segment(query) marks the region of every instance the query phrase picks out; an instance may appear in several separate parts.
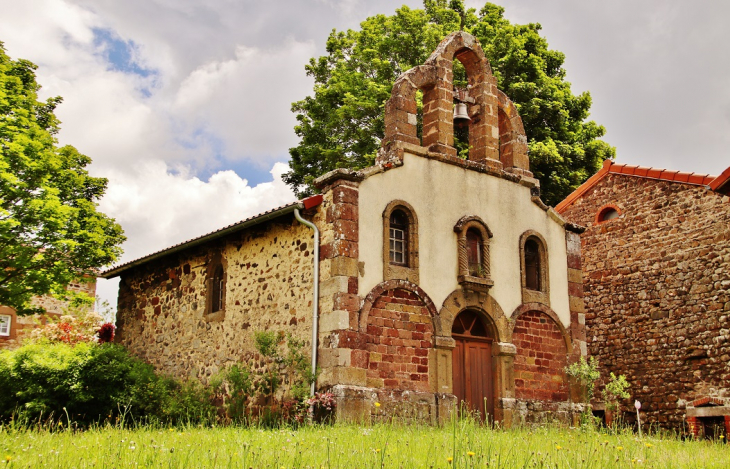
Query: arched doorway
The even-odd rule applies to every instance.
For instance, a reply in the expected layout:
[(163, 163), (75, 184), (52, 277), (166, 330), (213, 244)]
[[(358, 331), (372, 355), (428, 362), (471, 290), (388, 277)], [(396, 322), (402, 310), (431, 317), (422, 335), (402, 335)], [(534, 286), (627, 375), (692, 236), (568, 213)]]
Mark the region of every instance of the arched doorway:
[(456, 344), (452, 354), (453, 362), (453, 390), (458, 400), (459, 407), (464, 406), (472, 411), (478, 412), (483, 421), (485, 414), (494, 417), (494, 392), (492, 366), (492, 345), (493, 339), (480, 315), (473, 310), (465, 310), (455, 318), (452, 328), (452, 336)]

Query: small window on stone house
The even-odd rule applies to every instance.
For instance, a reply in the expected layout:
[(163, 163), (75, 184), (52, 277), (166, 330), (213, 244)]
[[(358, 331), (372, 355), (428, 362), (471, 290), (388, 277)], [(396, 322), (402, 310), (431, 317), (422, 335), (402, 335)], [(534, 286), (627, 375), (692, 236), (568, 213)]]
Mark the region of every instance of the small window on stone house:
[(10, 336), (11, 320), (11, 316), (7, 315), (0, 315), (0, 336), (1, 336), (5, 337)]
[(598, 224), (611, 220), (616, 219), (620, 217), (621, 213), (618, 207), (612, 204), (610, 204), (601, 208), (597, 213), (595, 219), (595, 223)]
[(475, 277), (484, 277), (483, 258), (483, 242), (480, 234), (477, 230), (472, 228), (467, 230), (466, 239), (469, 274)]
[(401, 279), (417, 283), (419, 279), (418, 272), (418, 223), (414, 209), (407, 202), (400, 200), (394, 200), (387, 205), (383, 213), (383, 264), (384, 280)]
[(224, 319), (226, 292), (226, 271), (224, 263), (220, 255), (216, 253), (210, 261), (207, 269), (206, 282), (206, 303), (205, 318), (209, 321), (219, 321)]
[(527, 303), (536, 302), (545, 304), (549, 306), (549, 281), (548, 268), (547, 245), (544, 239), (536, 232), (531, 230), (522, 234), (520, 241), (520, 253), (521, 275), (522, 291), (523, 303)]

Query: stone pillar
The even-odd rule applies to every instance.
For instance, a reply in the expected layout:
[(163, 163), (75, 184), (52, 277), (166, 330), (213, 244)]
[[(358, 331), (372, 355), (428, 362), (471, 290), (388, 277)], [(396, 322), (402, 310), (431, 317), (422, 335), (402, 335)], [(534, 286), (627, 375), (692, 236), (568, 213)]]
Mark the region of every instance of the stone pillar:
[(365, 339), (358, 329), (360, 299), (358, 295), (358, 206), (358, 182), (346, 179), (336, 179), (327, 183), (323, 190), (326, 209), (326, 225), (322, 230), (320, 289), (319, 348), (319, 365), (321, 372), (317, 385), (320, 389), (338, 385), (349, 385), (362, 386), (366, 385), (366, 372), (368, 365), (368, 354), (365, 348)]
[(585, 321), (585, 311), (582, 275), (581, 266), (581, 245), (580, 234), (566, 230), (566, 243), (568, 270), (568, 283), (569, 303), (571, 320), (570, 329), (573, 345), (573, 353), (570, 360), (577, 360), (581, 356), (588, 356)]
[(495, 396), (496, 403), (494, 420), (502, 422), (502, 427), (509, 428), (514, 424), (515, 417), (514, 413), (515, 397), (514, 362), (514, 358), (517, 353), (517, 347), (511, 343), (495, 342), (493, 345), (493, 365)]

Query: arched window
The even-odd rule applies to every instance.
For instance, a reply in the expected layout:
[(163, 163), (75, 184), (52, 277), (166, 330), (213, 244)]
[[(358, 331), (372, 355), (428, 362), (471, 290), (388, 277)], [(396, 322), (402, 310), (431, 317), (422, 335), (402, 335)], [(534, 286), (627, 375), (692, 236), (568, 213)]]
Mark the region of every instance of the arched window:
[(389, 228), (389, 263), (401, 266), (408, 266), (408, 219), (403, 210), (397, 209), (391, 212)]
[(524, 251), (525, 279), (525, 288), (532, 290), (539, 291), (541, 290), (540, 279), (540, 272), (541, 268), (540, 263), (540, 256), (538, 243), (533, 239), (529, 239), (525, 242)]
[(493, 285), (490, 275), (489, 241), (492, 236), (491, 232), (483, 221), (478, 216), (465, 216), (460, 219), (454, 227), (454, 230), (457, 234), (458, 262), (458, 281), (464, 289), (485, 291)]
[(531, 230), (522, 234), (520, 241), (521, 284), (523, 303), (529, 303), (536, 302), (550, 306), (549, 289), (549, 277), (547, 245), (543, 237), (537, 232)]
[(601, 208), (597, 213), (595, 219), (595, 223), (598, 224), (611, 220), (616, 219), (620, 217), (621, 213), (620, 209), (616, 205), (610, 204)]
[(475, 277), (484, 277), (483, 264), (483, 243), (481, 235), (476, 229), (472, 228), (467, 230), (466, 239), (467, 254), (468, 262), (469, 274)]
[(208, 321), (220, 321), (224, 319), (226, 302), (226, 268), (224, 260), (218, 252), (211, 257), (206, 270), (206, 296), (205, 319)]
[(387, 205), (383, 213), (383, 280), (399, 279), (406, 280), (417, 284), (419, 280), (418, 267), (418, 224), (415, 211), (411, 205), (401, 200), (394, 200)]

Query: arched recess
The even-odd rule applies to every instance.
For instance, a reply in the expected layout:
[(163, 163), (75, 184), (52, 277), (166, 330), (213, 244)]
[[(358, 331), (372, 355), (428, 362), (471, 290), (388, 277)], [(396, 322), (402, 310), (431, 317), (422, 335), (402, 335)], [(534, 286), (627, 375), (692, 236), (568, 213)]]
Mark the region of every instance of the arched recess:
[(522, 314), (532, 311), (537, 311), (543, 313), (551, 319), (559, 331), (564, 340), (567, 353), (571, 354), (573, 350), (572, 340), (571, 338), (570, 331), (566, 329), (557, 315), (549, 306), (539, 303), (524, 303), (513, 311), (509, 318), (510, 330), (509, 340), (512, 341), (512, 337), (516, 321)]
[[(457, 235), (458, 258), (459, 262), (458, 281), (463, 288), (487, 291), (493, 284), (491, 277), (490, 252), (490, 240), (493, 236), (492, 232), (480, 217), (476, 216), (465, 216), (460, 219), (454, 227), (454, 231)], [(472, 268), (473, 261), (470, 256), (472, 247), (468, 246), (468, 238), (469, 230), (474, 230), (478, 235), (481, 242), (480, 249), (481, 258), (476, 262), (479, 264), (476, 270)]]
[(433, 318), (436, 308), (422, 289), (404, 280), (390, 280), (377, 285), (367, 296), (361, 312), (360, 329), (364, 334), (367, 355), (366, 372), (368, 387), (407, 390), (423, 392), (433, 391), (435, 371), (432, 363), (434, 355), (434, 331)]
[[(415, 285), (419, 282), (419, 250), (418, 219), (414, 208), (408, 203), (402, 200), (393, 200), (387, 204), (383, 212), (383, 276), (384, 280), (400, 279), (409, 281)], [(400, 210), (408, 219), (405, 242), (406, 246), (406, 262), (400, 265), (391, 262), (390, 255), (390, 226), (391, 216), (395, 210)]]
[(498, 117), (500, 148), (500, 160), (504, 166), (505, 170), (525, 176), (529, 177), (533, 176), (529, 169), (528, 145), (526, 135), (521, 117), (520, 117), (514, 104), (504, 92), (498, 89), (497, 93), (499, 106), (498, 107)]
[[(520, 236), (519, 243), (519, 249), (521, 277), (522, 303), (540, 303), (550, 306), (549, 254), (547, 248), (547, 243), (544, 237), (539, 233), (533, 230), (527, 230)], [(530, 277), (531, 273), (537, 277)], [(531, 260), (537, 264), (531, 264)]]
[(516, 348), (514, 363), (515, 397), (524, 400), (536, 400), (548, 402), (561, 402), (568, 401), (570, 396), (569, 383), (565, 370), (572, 350), (570, 338), (562, 324), (551, 309), (540, 304), (522, 305), (514, 312), (510, 322), (513, 324), (512, 341)]

